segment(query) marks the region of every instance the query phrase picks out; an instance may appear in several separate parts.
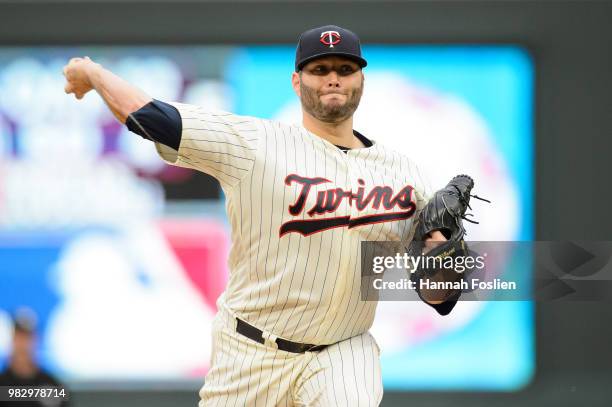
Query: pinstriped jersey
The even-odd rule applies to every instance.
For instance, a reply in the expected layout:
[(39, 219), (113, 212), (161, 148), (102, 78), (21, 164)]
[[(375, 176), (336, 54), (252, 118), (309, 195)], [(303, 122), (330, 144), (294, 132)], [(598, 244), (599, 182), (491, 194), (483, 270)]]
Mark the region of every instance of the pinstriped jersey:
[(256, 327), (292, 341), (316, 344), (333, 343), (367, 331), (372, 325), (376, 307), (376, 301), (362, 301), (360, 295), (360, 253), (362, 241), (393, 241), (409, 239), (414, 232), (413, 221), (431, 193), (418, 168), (406, 157), (372, 140), (373, 146), (342, 152), (338, 147), (300, 126), (217, 111), (207, 111), (197, 106), (172, 103), (179, 111), (182, 121), (182, 137), (178, 151), (156, 142), (156, 147), (161, 157), (170, 164), (199, 170), (214, 176), (220, 183), (226, 198), (226, 208), (231, 227), (230, 273), (227, 287), (217, 303)]

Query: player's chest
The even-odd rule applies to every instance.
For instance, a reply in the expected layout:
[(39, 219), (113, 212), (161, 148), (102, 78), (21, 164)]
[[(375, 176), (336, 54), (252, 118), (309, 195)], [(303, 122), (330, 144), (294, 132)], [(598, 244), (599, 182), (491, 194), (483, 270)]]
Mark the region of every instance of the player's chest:
[(282, 202), (282, 214), (279, 226), (279, 234), (297, 233), (306, 236), (332, 229), (343, 227), (358, 231), (375, 224), (380, 229), (399, 230), (398, 223), (404, 224), (411, 220), (416, 210), (415, 188), (408, 175), (402, 172), (402, 164), (394, 155), (386, 156), (377, 149), (352, 151), (347, 154), (329, 149), (307, 151), (302, 155), (297, 152), (282, 156), (270, 157), (262, 163), (266, 168), (261, 168), (263, 179), (270, 181), (262, 183), (262, 194), (278, 205)]

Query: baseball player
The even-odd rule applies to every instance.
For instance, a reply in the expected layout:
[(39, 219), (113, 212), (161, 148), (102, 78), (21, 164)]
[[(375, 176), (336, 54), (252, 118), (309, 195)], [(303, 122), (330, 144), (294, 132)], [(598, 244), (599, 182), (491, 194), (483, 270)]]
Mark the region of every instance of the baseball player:
[[(224, 192), (231, 229), (230, 274), (227, 288), (217, 301), (218, 312), (213, 324), (213, 345), (211, 367), (200, 393), (200, 406), (379, 406), (383, 393), (378, 346), (370, 331), (377, 302), (360, 300), (360, 242), (409, 240), (415, 234), (417, 216), (431, 195), (417, 167), (408, 158), (353, 130), (353, 114), (357, 108), (364, 88), (363, 68), (368, 64), (362, 56), (359, 38), (347, 29), (331, 25), (308, 30), (299, 37), (291, 85), (302, 103), (303, 125), (293, 125), (219, 111), (209, 111), (193, 105), (155, 100), (88, 58), (74, 58), (65, 66), (66, 91), (79, 99), (94, 88), (118, 120), (140, 136), (154, 142), (159, 155), (169, 164), (200, 170), (217, 178)], [(455, 299), (430, 301), (441, 314), (449, 313)], [(423, 240), (446, 240), (440, 230), (423, 231)]]

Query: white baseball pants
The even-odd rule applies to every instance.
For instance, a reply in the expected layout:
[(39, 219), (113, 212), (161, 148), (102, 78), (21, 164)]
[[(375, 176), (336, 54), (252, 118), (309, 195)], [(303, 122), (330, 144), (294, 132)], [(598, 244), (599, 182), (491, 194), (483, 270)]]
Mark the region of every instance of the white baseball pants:
[(271, 343), (261, 344), (236, 332), (236, 320), (226, 311), (220, 309), (213, 323), (213, 345), (211, 367), (200, 393), (199, 407), (218, 406), (228, 407), (291, 406), (328, 406), (367, 407), (380, 405), (383, 393), (380, 364), (380, 350), (374, 338), (369, 332), (341, 341), (318, 352), (292, 353), (279, 350)]

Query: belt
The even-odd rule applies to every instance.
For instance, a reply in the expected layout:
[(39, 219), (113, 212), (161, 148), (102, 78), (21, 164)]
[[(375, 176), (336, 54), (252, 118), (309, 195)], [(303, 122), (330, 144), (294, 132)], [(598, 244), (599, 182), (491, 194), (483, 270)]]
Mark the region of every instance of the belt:
[[(280, 338), (276, 338), (274, 342), (275, 342), (279, 350), (295, 353), (316, 352), (324, 349), (329, 345), (314, 345), (294, 342)], [(253, 326), (238, 318), (236, 318), (237, 322), (236, 331), (241, 334), (259, 343), (264, 344), (265, 340), (263, 336), (263, 331)]]

